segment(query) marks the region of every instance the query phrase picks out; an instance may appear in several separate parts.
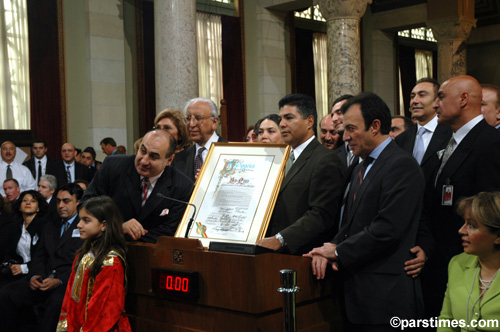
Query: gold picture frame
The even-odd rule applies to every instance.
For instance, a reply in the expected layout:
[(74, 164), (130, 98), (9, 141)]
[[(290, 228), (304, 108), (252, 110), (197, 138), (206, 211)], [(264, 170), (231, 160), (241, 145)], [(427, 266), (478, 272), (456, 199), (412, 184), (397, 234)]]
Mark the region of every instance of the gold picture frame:
[(176, 231), (175, 237), (186, 237), (200, 240), (204, 247), (208, 247), (211, 241), (241, 244), (254, 244), (265, 236), (283, 178), (290, 150), (290, 147), (284, 144), (234, 143), (229, 143), (216, 143), (212, 144), (195, 185), (190, 202), (196, 206), (193, 222), (189, 223), (194, 211), (193, 206), (188, 206)]

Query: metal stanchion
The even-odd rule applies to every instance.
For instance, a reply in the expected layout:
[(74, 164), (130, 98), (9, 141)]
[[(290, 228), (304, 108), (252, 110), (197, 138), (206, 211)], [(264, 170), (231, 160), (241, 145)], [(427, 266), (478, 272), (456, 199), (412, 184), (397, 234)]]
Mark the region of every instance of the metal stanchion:
[(300, 288), (296, 286), (297, 276), (297, 271), (288, 269), (280, 270), (281, 280), (282, 287), (278, 288), (277, 292), (283, 293), (284, 299), (284, 332), (296, 332), (296, 319), (295, 296), (296, 292), (300, 291)]

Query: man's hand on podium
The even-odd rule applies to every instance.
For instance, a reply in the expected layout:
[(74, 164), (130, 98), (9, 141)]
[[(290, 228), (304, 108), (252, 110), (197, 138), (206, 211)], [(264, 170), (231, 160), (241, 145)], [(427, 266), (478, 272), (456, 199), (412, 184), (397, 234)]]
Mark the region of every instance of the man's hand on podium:
[(128, 221), (123, 223), (122, 225), (124, 233), (129, 235), (133, 240), (137, 240), (141, 237), (145, 235), (148, 231), (144, 229), (140, 223), (134, 218)]
[(267, 237), (256, 242), (256, 245), (274, 250), (277, 250), (281, 248), (282, 246), (280, 242), (277, 238), (273, 236), (274, 237)]

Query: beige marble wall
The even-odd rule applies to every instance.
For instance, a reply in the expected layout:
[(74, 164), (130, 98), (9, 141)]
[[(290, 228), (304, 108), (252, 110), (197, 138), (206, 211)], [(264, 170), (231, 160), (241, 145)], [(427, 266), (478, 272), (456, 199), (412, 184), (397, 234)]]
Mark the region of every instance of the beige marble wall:
[(99, 141), (105, 137), (113, 137), (119, 145), (127, 143), (126, 116), (125, 75), (124, 50), (124, 36), (123, 19), (121, 13), (121, 4), (116, 0), (88, 0), (87, 14), (88, 20), (88, 53), (87, 60), (89, 64), (89, 83), (91, 87), (91, 126), (89, 130), (89, 144), (100, 150)]
[(286, 13), (277, 11), (272, 11), (262, 7), (258, 7), (256, 12), (257, 26), (256, 34), (257, 46), (258, 76), (258, 85), (259, 101), (258, 110), (261, 117), (265, 115), (278, 112), (278, 101), (290, 91), (290, 70), (289, 59), (287, 56), (287, 43), (285, 39), (287, 35), (285, 24)]
[(127, 134), (126, 79), (124, 27), (121, 1), (113, 0), (67, 0), (64, 4), (65, 9), (64, 16), (65, 36), (66, 80), (68, 87), (67, 103), (69, 140), (81, 149), (92, 145), (96, 150), (100, 159), (104, 157), (100, 151), (99, 141), (105, 137), (111, 136), (120, 144), (127, 145)]

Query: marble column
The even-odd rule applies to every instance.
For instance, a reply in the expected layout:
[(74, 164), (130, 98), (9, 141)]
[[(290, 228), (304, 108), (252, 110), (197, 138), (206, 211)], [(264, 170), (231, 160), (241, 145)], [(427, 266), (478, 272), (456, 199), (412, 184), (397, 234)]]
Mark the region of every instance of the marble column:
[(345, 94), (356, 94), (361, 92), (361, 71), (360, 38), (359, 24), (361, 18), (365, 12), (367, 4), (372, 3), (372, 0), (315, 0), (315, 4), (319, 4), (320, 10), (327, 22), (328, 68), (328, 92), (329, 104), (338, 97)]
[(469, 36), (472, 28), (476, 26), (476, 19), (470, 17), (461, 16), (457, 17), (450, 17), (427, 21), (427, 26), (432, 29), (434, 37), (437, 41), (438, 47), (438, 81), (443, 82), (452, 77), (466, 74), (466, 50), (465, 41)]
[(198, 96), (198, 76), (196, 34), (196, 0), (154, 0), (155, 54), (155, 75), (156, 97), (156, 113), (167, 107), (173, 107), (182, 108), (188, 100)]

